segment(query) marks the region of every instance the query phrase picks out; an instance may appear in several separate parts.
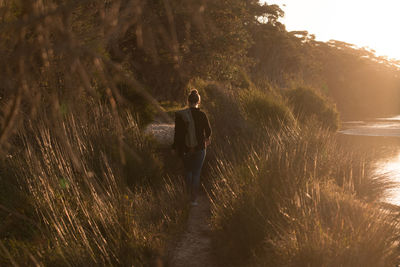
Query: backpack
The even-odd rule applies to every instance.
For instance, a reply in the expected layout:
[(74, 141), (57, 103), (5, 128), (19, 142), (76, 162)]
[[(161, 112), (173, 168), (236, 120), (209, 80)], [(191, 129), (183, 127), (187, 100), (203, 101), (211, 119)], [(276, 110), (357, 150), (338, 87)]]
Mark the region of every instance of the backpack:
[(183, 120), (185, 124), (185, 145), (189, 148), (193, 148), (197, 146), (198, 144), (196, 136), (194, 119), (193, 118), (190, 108), (188, 108), (177, 112), (181, 117)]

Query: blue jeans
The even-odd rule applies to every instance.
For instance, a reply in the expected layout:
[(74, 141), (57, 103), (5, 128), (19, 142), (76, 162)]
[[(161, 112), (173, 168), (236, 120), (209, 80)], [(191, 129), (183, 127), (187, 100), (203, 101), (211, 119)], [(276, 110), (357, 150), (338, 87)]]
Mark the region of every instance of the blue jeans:
[(185, 170), (185, 175), (187, 187), (189, 192), (191, 196), (191, 200), (194, 201), (196, 200), (200, 184), (200, 177), (201, 171), (204, 161), (206, 155), (206, 151), (204, 148), (203, 150), (192, 152), (194, 153), (188, 153), (184, 155), (183, 159)]

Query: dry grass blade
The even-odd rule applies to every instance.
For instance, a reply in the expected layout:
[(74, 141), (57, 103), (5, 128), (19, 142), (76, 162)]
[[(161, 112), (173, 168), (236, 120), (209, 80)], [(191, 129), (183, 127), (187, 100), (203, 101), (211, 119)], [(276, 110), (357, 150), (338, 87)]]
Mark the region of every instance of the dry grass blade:
[(7, 249), (4, 245), (0, 239), (0, 247), (3, 251), (8, 257), (10, 259), (11, 263), (14, 267), (19, 267), (19, 266), (16, 262), (15, 260), (11, 255)]

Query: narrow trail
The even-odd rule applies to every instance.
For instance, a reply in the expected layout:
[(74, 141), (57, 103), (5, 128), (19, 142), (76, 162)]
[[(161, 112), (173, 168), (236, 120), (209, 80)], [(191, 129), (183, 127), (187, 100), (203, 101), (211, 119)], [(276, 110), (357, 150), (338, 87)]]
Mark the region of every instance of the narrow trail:
[(212, 253), (209, 221), (210, 215), (210, 206), (208, 198), (204, 195), (200, 195), (198, 199), (198, 206), (191, 207), (185, 231), (176, 246), (171, 253), (171, 255), (168, 266), (173, 267), (218, 267), (214, 262), (214, 257)]
[[(215, 258), (211, 247), (210, 224), (209, 226), (210, 212), (210, 205), (209, 200), (203, 192), (198, 198), (198, 206), (191, 207), (185, 229), (175, 245), (172, 246), (169, 251), (169, 255), (166, 266), (171, 267), (219, 267), (214, 261)], [(174, 124), (153, 122), (146, 128), (145, 132), (155, 137), (159, 144), (168, 148), (173, 141), (174, 129)]]

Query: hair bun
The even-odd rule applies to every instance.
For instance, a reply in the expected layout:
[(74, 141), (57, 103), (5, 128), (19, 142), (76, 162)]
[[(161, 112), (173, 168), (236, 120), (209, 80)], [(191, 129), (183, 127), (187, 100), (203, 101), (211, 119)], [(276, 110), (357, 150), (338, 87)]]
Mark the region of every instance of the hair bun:
[(200, 103), (200, 99), (201, 99), (197, 89), (192, 89), (189, 96), (188, 97), (188, 102), (194, 104), (196, 104)]

